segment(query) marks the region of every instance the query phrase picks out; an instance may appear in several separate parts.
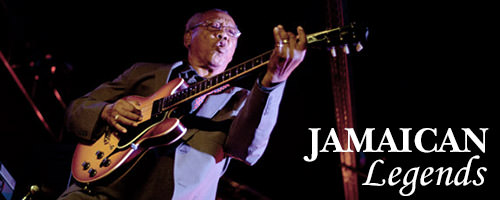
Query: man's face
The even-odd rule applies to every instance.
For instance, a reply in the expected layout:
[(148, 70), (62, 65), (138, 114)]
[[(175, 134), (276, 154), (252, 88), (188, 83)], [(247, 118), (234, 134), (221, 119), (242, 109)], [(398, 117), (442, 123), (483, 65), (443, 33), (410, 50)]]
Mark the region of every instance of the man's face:
[[(231, 16), (223, 12), (209, 12), (204, 15), (194, 28), (193, 28), (185, 34), (184, 41), (185, 46), (188, 48), (189, 54), (189, 59), (192, 65), (197, 65), (207, 69), (214, 75), (223, 72), (231, 60), (236, 48), (239, 32), (236, 28), (236, 25)], [(235, 35), (234, 31), (238, 31)]]

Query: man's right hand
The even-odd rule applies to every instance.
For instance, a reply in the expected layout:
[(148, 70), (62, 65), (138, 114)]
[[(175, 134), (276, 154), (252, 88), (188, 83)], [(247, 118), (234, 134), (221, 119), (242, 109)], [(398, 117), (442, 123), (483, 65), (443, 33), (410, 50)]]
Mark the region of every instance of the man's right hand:
[(138, 103), (134, 101), (128, 101), (120, 99), (114, 103), (106, 105), (101, 113), (101, 118), (106, 121), (110, 125), (115, 128), (119, 131), (123, 133), (127, 133), (127, 129), (123, 126), (132, 126), (136, 127), (142, 119), (141, 110)]

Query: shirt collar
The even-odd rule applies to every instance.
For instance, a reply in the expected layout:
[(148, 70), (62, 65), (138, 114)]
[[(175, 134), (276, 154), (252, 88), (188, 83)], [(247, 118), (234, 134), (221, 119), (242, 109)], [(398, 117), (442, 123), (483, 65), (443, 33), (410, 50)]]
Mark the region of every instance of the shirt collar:
[(193, 68), (187, 61), (184, 61), (182, 66), (180, 66), (173, 70), (172, 74), (171, 79), (180, 77), (186, 81), (186, 83), (190, 85), (203, 80), (205, 79), (197, 74), (197, 73)]

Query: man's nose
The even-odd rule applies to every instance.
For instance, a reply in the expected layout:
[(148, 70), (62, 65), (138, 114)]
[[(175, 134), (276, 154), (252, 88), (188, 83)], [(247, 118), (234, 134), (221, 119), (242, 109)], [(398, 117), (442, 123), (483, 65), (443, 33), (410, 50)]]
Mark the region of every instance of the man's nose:
[(223, 30), (221, 30), (217, 32), (217, 38), (219, 39), (228, 40), (228, 36), (226, 32)]

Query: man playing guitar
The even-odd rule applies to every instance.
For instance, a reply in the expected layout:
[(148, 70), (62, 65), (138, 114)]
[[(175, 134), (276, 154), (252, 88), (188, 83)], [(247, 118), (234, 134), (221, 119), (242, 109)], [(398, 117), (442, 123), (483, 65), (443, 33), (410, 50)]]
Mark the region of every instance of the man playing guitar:
[[(117, 139), (122, 141), (110, 146), (109, 155), (106, 150), (91, 152), (79, 149), (75, 152), (73, 173), (76, 180), (58, 199), (215, 199), (218, 181), (233, 158), (254, 165), (264, 152), (278, 115), (278, 111), (286, 80), (303, 60), (306, 52), (306, 35), (301, 26), (297, 28), (297, 34), (286, 32), (281, 24), (274, 28), (273, 33), (275, 41), (274, 48), (267, 61), (258, 64), (267, 66), (267, 70), (258, 77), (250, 91), (242, 88), (219, 83), (213, 89), (210, 84), (215, 81), (229, 77), (225, 71), (234, 54), (240, 33), (233, 18), (224, 10), (212, 9), (192, 16), (187, 23), (184, 36), (184, 45), (188, 51), (187, 59), (173, 64), (137, 63), (113, 81), (104, 83), (94, 90), (74, 101), (68, 109), (66, 127), (84, 143), (95, 146), (102, 140), (107, 145)], [(205, 80), (202, 90), (194, 86), (194, 93), (200, 93), (173, 108), (166, 106), (170, 101), (164, 97)], [(100, 172), (109, 165), (127, 169), (117, 179)], [(142, 138), (157, 139), (174, 132), (178, 134), (165, 145), (145, 145), (155, 140), (141, 140)], [(165, 111), (158, 123), (150, 123), (145, 130), (138, 135), (134, 130), (154, 118), (155, 110)], [(123, 154), (123, 161), (118, 164), (114, 156), (126, 151), (116, 147), (121, 145), (130, 153)], [(126, 162), (133, 158), (140, 160), (131, 165)], [(173, 110), (182, 111), (182, 115), (175, 115)], [(139, 155), (134, 155), (141, 150), (149, 152)], [(128, 143), (122, 138), (132, 138)], [(98, 163), (87, 160), (98, 159)], [(230, 71), (240, 73), (236, 69)]]

